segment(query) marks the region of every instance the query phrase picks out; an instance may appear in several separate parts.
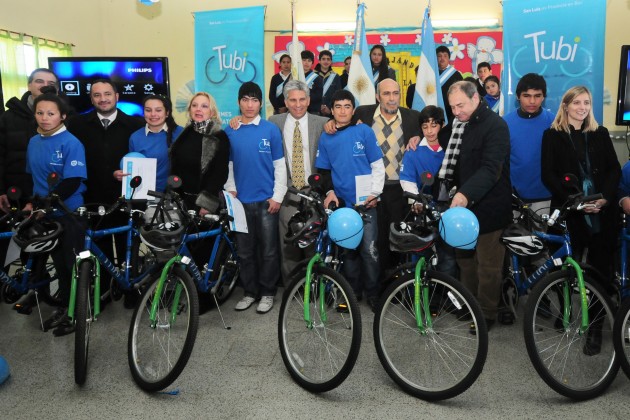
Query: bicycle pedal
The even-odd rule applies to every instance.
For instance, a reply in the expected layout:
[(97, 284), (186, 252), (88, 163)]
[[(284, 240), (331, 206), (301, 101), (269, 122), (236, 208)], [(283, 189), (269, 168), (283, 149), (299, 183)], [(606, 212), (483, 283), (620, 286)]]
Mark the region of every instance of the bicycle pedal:
[(20, 314), (27, 315), (31, 315), (32, 311), (32, 306), (30, 305), (25, 305), (17, 303), (13, 306), (13, 309), (17, 311)]
[(340, 313), (349, 313), (348, 305), (345, 303), (340, 303), (339, 305), (338, 303), (336, 310)]

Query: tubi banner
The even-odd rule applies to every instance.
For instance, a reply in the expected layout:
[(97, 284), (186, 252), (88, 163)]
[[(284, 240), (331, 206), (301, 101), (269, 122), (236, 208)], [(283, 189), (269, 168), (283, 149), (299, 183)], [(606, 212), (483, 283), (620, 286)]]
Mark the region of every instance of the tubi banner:
[[(237, 92), (242, 83), (253, 81), (261, 87), (265, 99), (265, 89), (263, 76), (264, 26), (264, 6), (200, 12), (195, 13), (195, 90), (208, 92), (215, 98), (224, 128), (233, 116), (239, 115)], [(263, 102), (261, 116), (265, 119)]]
[[(556, 113), (564, 92), (573, 86), (584, 85), (590, 90), (593, 96), (593, 113), (598, 122), (602, 124), (603, 110), (603, 84), (606, 8), (606, 0), (503, 0), (504, 37), (503, 42), (505, 58), (502, 82), (502, 91), (506, 98), (505, 109), (506, 114), (518, 107), (516, 92), (517, 83), (524, 74), (535, 73), (542, 75), (547, 82), (547, 97), (543, 106)], [(588, 22), (580, 25), (575, 22)]]

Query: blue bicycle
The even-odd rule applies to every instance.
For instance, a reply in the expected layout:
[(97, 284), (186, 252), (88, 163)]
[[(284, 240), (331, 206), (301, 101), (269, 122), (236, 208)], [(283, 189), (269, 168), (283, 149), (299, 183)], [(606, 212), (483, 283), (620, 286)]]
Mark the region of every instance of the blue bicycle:
[(620, 292), (621, 304), (616, 314), (613, 329), (613, 341), (621, 366), (628, 377), (630, 378), (630, 281), (628, 269), (628, 245), (630, 242), (630, 228), (628, 225), (628, 216), (623, 215), (620, 237), (620, 247), (619, 254), (620, 265), (618, 273), (618, 281)]

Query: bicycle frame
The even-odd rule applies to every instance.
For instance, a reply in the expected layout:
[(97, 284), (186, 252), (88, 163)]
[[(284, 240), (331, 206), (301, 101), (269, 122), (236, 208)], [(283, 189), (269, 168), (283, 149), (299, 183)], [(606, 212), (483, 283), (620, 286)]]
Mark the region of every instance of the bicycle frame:
[[(310, 312), (310, 293), (312, 277), (312, 270), (315, 264), (322, 265), (322, 266), (329, 262), (332, 257), (333, 248), (333, 244), (328, 235), (328, 229), (322, 229), (316, 242), (316, 251), (314, 256), (308, 261), (305, 280), (304, 305), (304, 319), (308, 329), (313, 329), (313, 324)], [(327, 317), (324, 299), (320, 299), (320, 315), (323, 322), (327, 322)], [(319, 287), (320, 288), (319, 292), (321, 297), (326, 291), (326, 285), (320, 282)]]

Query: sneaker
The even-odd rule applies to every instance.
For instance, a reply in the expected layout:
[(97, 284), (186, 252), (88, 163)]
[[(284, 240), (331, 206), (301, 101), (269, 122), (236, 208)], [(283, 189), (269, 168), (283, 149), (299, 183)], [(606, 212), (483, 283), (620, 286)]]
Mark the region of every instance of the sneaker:
[(60, 324), (53, 330), (53, 334), (55, 337), (59, 337), (67, 335), (73, 333), (75, 330), (75, 323), (66, 315), (62, 320)]
[(274, 297), (272, 296), (262, 296), (259, 303), (257, 307), (257, 313), (263, 314), (268, 312), (273, 306), (274, 301)]
[(242, 311), (247, 309), (254, 303), (255, 299), (254, 297), (249, 296), (245, 296), (236, 304), (235, 309), (237, 311)]
[(43, 327), (44, 331), (48, 331), (50, 329), (55, 328), (61, 324), (64, 320), (68, 318), (67, 315), (67, 308), (58, 307), (48, 319), (43, 323)]

